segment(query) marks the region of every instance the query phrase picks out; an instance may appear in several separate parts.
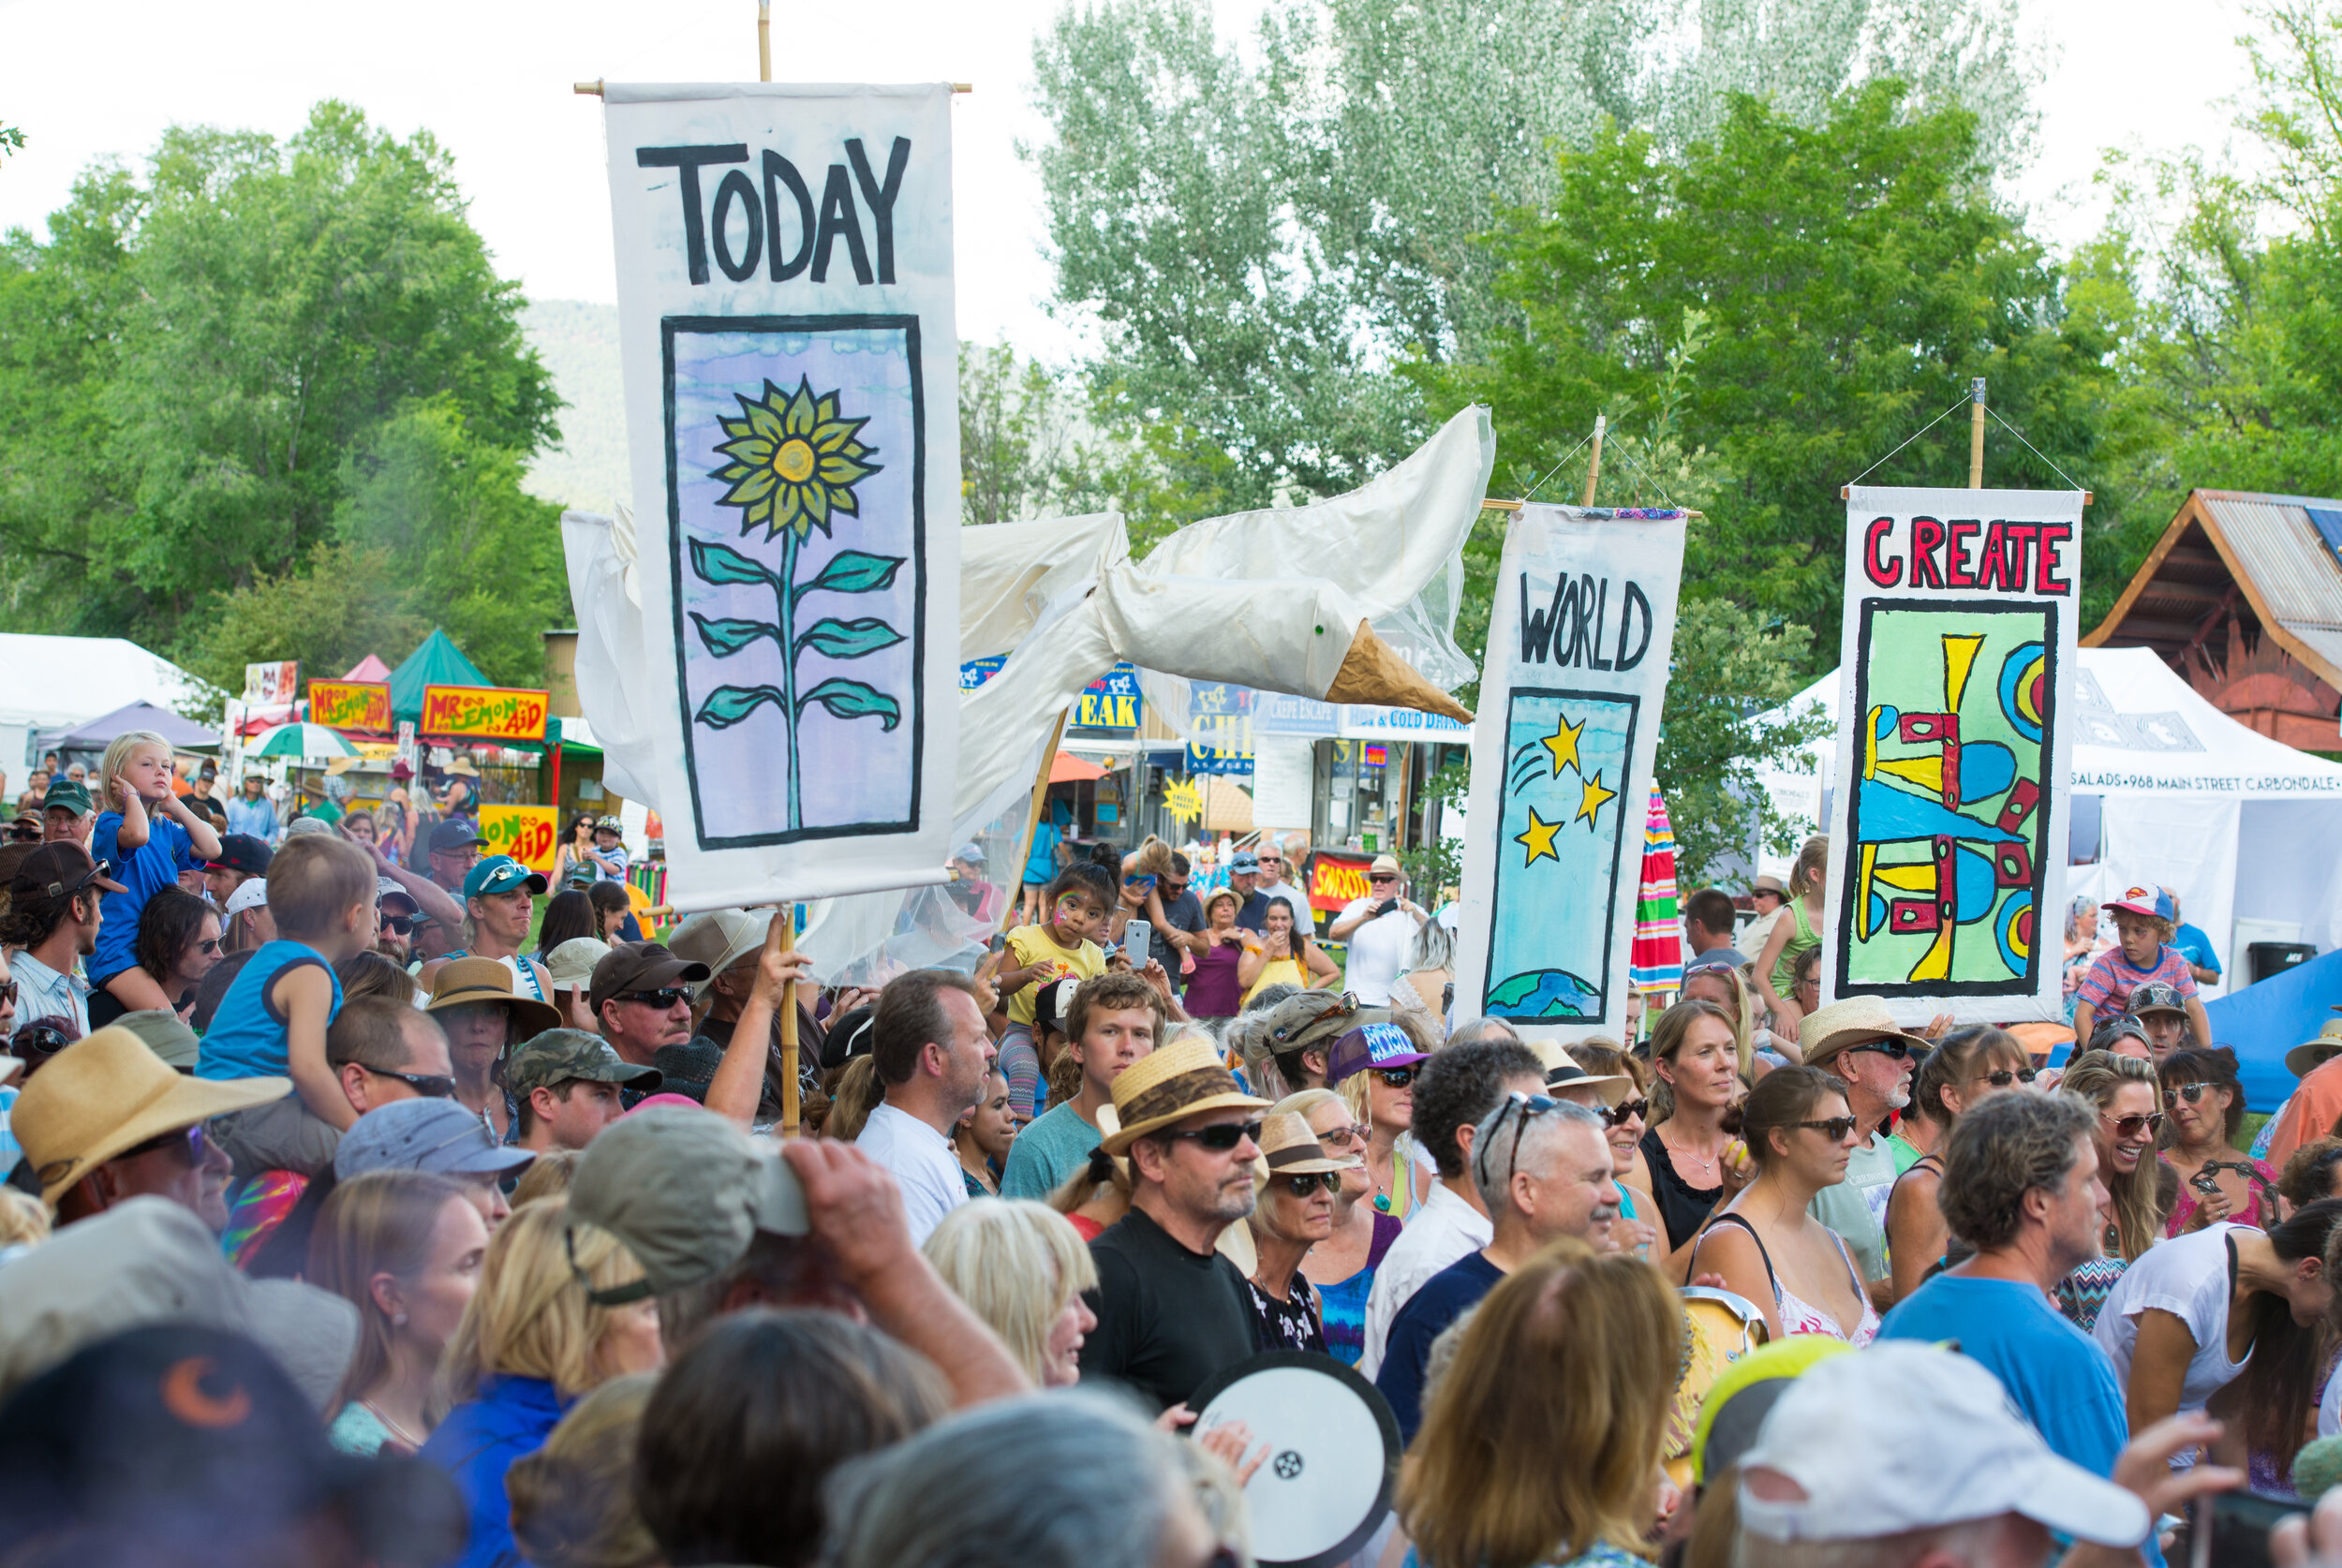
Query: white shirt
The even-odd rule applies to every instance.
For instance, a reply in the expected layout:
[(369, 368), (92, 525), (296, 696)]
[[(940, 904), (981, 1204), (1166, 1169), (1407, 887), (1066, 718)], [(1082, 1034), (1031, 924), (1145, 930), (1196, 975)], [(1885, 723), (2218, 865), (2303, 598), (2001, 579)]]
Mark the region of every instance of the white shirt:
[[(1404, 969), (1408, 951), (1422, 923), (1406, 910), (1394, 908), (1390, 912), (1368, 921), (1352, 931), (1347, 939), (1346, 989), (1355, 994), (1361, 1004), (1379, 1007), (1387, 1005), (1393, 986)], [(1338, 919), (1362, 914), (1383, 900), (1369, 897), (1352, 901)]]
[(858, 1148), (894, 1176), (900, 1190), (912, 1245), (919, 1247), (948, 1212), (968, 1201), (963, 1171), (949, 1140), (930, 1125), (883, 1101), (872, 1112), (855, 1142)]
[(1266, 899), (1284, 898), (1293, 910), (1297, 925), (1313, 920), (1306, 895), (1301, 890), (1286, 882), (1279, 881), (1274, 883), (1256, 883), (1255, 892)]
[(2342, 1435), (2342, 1365), (2337, 1365), (2335, 1371), (2329, 1376), (2320, 1398), (2317, 1427), (2318, 1436), (2322, 1438)]
[(1444, 1184), (1435, 1181), (1425, 1202), (1383, 1259), (1371, 1286), (1364, 1322), (1364, 1349), (1358, 1370), (1371, 1381), (1378, 1372), (1386, 1352), (1388, 1332), (1399, 1311), (1430, 1279), (1464, 1257), (1491, 1244), (1493, 1235), (1491, 1220)]
[(2160, 1241), (2129, 1265), (2112, 1289), (2097, 1321), (2093, 1336), (2112, 1360), (2118, 1383), (2127, 1386), (2139, 1333), (2139, 1314), (2153, 1308), (2180, 1318), (2198, 1347), (2183, 1379), (2179, 1411), (2196, 1411), (2242, 1370), (2244, 1363), (2230, 1361), (2225, 1348), (2231, 1296), (2227, 1235), (2248, 1228), (2219, 1221), (2191, 1235)]
[(90, 987), (85, 980), (70, 970), (61, 975), (25, 950), (11, 954), (7, 967), (19, 988), (16, 1020), (20, 1026), (49, 1015), (71, 1018), (79, 1039), (92, 1032), (86, 1001)]

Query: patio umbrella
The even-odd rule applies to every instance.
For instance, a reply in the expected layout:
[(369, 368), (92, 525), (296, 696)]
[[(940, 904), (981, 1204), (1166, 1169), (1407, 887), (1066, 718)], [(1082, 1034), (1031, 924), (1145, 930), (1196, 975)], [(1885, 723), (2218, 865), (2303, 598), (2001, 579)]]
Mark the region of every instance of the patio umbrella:
[(274, 728), (245, 750), (245, 757), (334, 758), (353, 757), (359, 754), (336, 731), (325, 726), (303, 722), (286, 724)]

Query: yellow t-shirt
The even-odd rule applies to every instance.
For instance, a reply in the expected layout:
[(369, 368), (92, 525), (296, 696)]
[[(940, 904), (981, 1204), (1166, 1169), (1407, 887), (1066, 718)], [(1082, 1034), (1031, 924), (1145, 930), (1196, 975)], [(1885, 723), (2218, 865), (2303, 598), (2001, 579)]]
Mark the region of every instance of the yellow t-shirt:
[(1031, 925), (1013, 928), (1005, 939), (1011, 968), (1022, 968), (1038, 962), (1046, 965), (1045, 972), (1009, 999), (1008, 1015), (1011, 1024), (1034, 1025), (1038, 994), (1042, 987), (1068, 976), (1088, 979), (1104, 973), (1105, 962), (1102, 947), (1085, 939), (1076, 950), (1067, 949), (1055, 940), (1046, 925)]

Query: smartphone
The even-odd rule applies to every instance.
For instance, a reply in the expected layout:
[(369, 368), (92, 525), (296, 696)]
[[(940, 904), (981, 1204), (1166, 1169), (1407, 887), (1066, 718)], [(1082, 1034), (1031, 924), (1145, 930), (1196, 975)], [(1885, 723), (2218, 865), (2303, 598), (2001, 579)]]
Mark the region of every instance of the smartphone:
[(2268, 1543), (2269, 1531), (2285, 1516), (2304, 1511), (2301, 1503), (2281, 1501), (2246, 1491), (2232, 1491), (2196, 1501), (2189, 1510), (2188, 1551), (2191, 1568), (2273, 1568)]
[(1134, 968), (1142, 969), (1151, 956), (1151, 927), (1149, 922), (1134, 920), (1127, 923), (1122, 946), (1126, 954), (1130, 954)]

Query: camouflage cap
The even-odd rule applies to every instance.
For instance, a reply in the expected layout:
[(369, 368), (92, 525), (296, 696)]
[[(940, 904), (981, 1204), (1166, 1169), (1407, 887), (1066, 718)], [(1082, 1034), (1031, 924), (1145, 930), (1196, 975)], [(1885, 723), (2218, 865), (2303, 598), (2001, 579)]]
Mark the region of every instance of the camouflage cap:
[(512, 1048), (506, 1063), (506, 1082), (516, 1095), (525, 1095), (537, 1087), (550, 1087), (574, 1079), (623, 1085), (645, 1093), (658, 1089), (663, 1076), (657, 1069), (629, 1063), (601, 1037), (577, 1028), (561, 1028), (544, 1031)]

